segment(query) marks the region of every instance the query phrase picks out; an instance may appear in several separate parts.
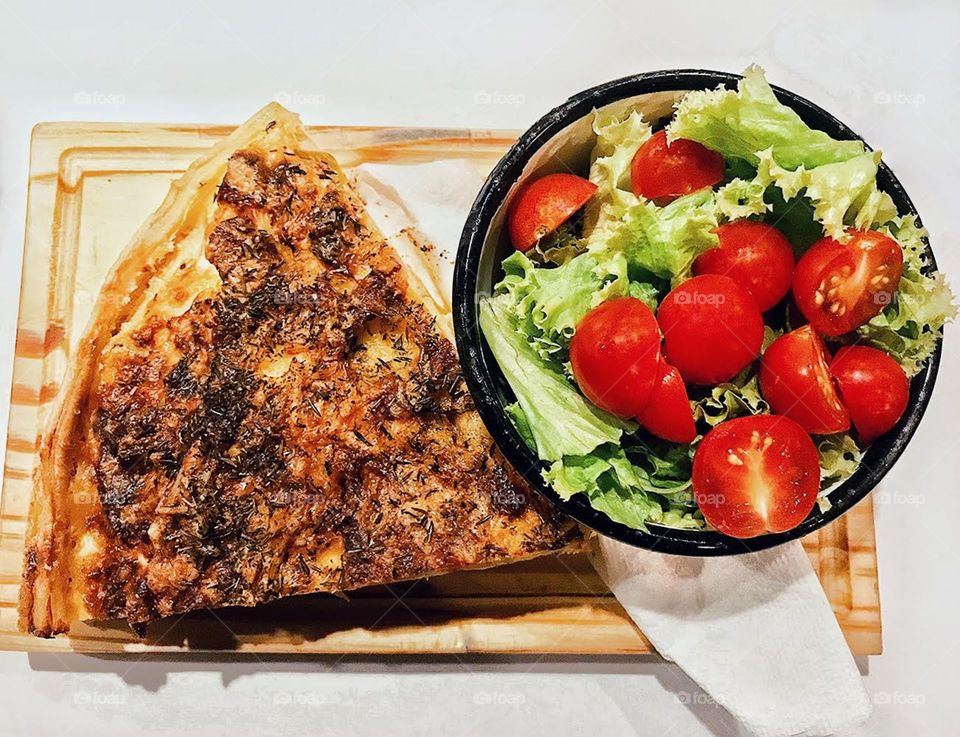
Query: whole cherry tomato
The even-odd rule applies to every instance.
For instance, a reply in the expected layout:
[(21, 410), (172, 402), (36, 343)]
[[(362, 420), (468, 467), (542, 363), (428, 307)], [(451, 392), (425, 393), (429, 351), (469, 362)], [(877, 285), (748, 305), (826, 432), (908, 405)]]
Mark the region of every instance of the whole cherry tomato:
[(761, 312), (765, 312), (780, 302), (790, 290), (795, 262), (791, 244), (781, 232), (771, 226), (748, 220), (739, 220), (719, 226), (716, 230), (720, 245), (701, 254), (696, 260), (693, 268), (694, 274), (721, 274), (731, 278), (750, 292), (755, 299)]
[(830, 370), (835, 378), (845, 405), (863, 443), (869, 443), (895, 426), (905, 411), (909, 400), (909, 380), (900, 365), (884, 352), (867, 346), (847, 346), (839, 350), (830, 364)]
[(763, 319), (755, 300), (746, 290), (729, 277), (711, 274), (691, 278), (671, 291), (660, 304), (657, 315), (664, 338), (664, 350), (667, 361), (678, 369), (684, 380), (690, 383), (708, 385), (720, 383), (733, 377), (759, 355), (764, 333)]
[(623, 297), (603, 303), (590, 311), (579, 323), (570, 344), (570, 356), (574, 377), (585, 396), (598, 407), (621, 417), (633, 417), (639, 414), (648, 402), (658, 375), (660, 356), (660, 334), (654, 314), (641, 300), (631, 297)]

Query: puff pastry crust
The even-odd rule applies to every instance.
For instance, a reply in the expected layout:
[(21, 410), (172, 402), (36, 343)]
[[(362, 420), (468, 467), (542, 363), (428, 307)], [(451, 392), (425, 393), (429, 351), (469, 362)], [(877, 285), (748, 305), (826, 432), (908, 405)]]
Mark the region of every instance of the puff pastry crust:
[(206, 607), (249, 606), (283, 596), (322, 591), (334, 592), (500, 563), (580, 545), (581, 530), (528, 489), (497, 451), (473, 409), (458, 367), (443, 309), (378, 233), (332, 157), (314, 150), (296, 116), (272, 103), (190, 167), (122, 254), (103, 287), (89, 329), (77, 348), (51, 424), (43, 437), (31, 508), (19, 613), (20, 629), (43, 637), (65, 632), (78, 620), (125, 618), (135, 629), (161, 617)]

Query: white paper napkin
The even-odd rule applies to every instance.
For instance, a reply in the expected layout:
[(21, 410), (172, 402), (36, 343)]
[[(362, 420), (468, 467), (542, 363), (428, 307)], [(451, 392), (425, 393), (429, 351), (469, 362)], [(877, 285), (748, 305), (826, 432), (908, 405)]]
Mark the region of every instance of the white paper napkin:
[(674, 661), (714, 699), (759, 737), (806, 735), (852, 735), (869, 718), (871, 706), (850, 651), (819, 582), (799, 541), (766, 551), (723, 558), (692, 558), (664, 555), (638, 549), (601, 537), (593, 561), (597, 571), (663, 658)]
[[(790, 737), (857, 734), (872, 710), (855, 664), (826, 597), (799, 542), (764, 552), (724, 558), (684, 558), (647, 552), (601, 537), (593, 559), (600, 576), (663, 657), (674, 662), (758, 737)], [(453, 262), (465, 217), (482, 181), (482, 176), (468, 161), (446, 161), (419, 165), (362, 165), (353, 173), (374, 222), (417, 268), (433, 269), (438, 276), (439, 304), (450, 304)], [(433, 243), (434, 250), (423, 253), (421, 239)]]

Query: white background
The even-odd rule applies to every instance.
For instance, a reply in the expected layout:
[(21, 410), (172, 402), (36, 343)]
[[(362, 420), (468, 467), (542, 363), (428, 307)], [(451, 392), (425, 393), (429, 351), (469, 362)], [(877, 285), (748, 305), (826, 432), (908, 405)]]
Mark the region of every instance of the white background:
[[(237, 123), (278, 95), (310, 123), (522, 128), (577, 90), (632, 72), (694, 66), (737, 72), (754, 60), (766, 68), (770, 79), (824, 105), (882, 150), (918, 206), (947, 274), (960, 274), (958, 166), (960, 162), (960, 7), (954, 2), (718, 2), (691, 0), (650, 5), (616, 0), (530, 3), (503, 2), (290, 3), (165, 0), (157, 3), (0, 2), (0, 433), (4, 432), (18, 294), (30, 127), (45, 119)], [(733, 735), (738, 728), (675, 668), (652, 659), (438, 660), (158, 661), (0, 654), (0, 735), (271, 734), (518, 734), (677, 735)], [(955, 413), (960, 401), (960, 348), (951, 329), (934, 400), (911, 446), (877, 492), (885, 655), (860, 662), (867, 688), (877, 705), (872, 731), (895, 737), (957, 734), (960, 717), (956, 670), (960, 647), (957, 613), (960, 442)]]

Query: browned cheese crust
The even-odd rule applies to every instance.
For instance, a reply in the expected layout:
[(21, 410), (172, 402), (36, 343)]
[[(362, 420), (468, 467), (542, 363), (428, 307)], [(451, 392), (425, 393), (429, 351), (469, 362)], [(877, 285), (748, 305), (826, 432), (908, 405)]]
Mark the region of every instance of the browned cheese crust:
[[(533, 493), (500, 455), (472, 407), (452, 346), (414, 293), (393, 249), (375, 232), (331, 157), (283, 148), (248, 147), (230, 155), (206, 230), (205, 257), (219, 275), (220, 287), (173, 314), (158, 307), (183, 301), (186, 287), (174, 276), (130, 325), (103, 347), (97, 368), (75, 410), (71, 503), (78, 522), (28, 546), (21, 626), (44, 636), (66, 629), (73, 618), (124, 618), (134, 625), (196, 608), (255, 604), (279, 597), (318, 591), (339, 591), (503, 562), (563, 548), (581, 540), (579, 529)], [(30, 592), (41, 563), (50, 579), (51, 598), (79, 604), (51, 604), (52, 618), (36, 617)], [(77, 499), (76, 478), (86, 475), (92, 499)], [(184, 263), (172, 272), (194, 273), (194, 264)]]

